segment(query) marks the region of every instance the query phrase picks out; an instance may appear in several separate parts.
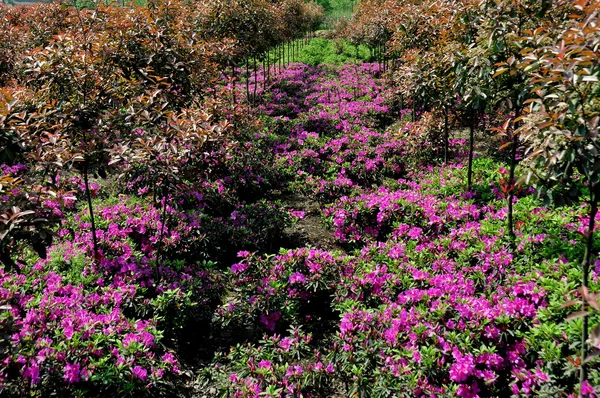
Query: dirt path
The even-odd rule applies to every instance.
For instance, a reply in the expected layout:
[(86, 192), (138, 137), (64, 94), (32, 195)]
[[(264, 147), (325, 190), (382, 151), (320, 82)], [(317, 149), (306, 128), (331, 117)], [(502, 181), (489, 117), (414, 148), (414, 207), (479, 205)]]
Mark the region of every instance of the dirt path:
[(332, 230), (327, 228), (324, 224), (321, 218), (321, 205), (315, 200), (299, 195), (291, 195), (284, 198), (282, 201), (286, 207), (305, 212), (305, 217), (292, 226), (286, 229), (285, 232), (288, 236), (290, 246), (295, 247), (303, 247), (308, 246), (326, 250), (344, 250), (339, 246)]

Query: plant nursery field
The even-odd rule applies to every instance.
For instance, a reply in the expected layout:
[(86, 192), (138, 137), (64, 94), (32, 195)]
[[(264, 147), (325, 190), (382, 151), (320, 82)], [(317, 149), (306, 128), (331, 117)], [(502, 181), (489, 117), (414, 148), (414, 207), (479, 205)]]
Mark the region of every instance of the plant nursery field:
[(600, 56), (600, 5), (595, 1), (458, 0), (428, 1), (361, 0), (348, 18), (327, 18), (328, 38), (313, 36), (324, 20), (323, 7), (298, 0), (237, 0), (226, 3), (215, 0), (202, 3), (149, 1), (144, 7), (90, 4), (83, 8), (54, 4), (0, 8), (0, 397), (313, 397), (326, 398), (449, 397), (596, 397), (600, 392), (600, 269), (598, 228), (600, 195)]

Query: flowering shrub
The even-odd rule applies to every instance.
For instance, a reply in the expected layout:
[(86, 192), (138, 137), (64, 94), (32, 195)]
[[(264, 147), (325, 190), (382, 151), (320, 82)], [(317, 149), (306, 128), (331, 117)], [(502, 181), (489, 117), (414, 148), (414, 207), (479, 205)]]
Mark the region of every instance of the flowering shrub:
[(228, 355), (216, 358), (220, 361), (227, 362), (228, 366), (216, 365), (212, 375), (223, 391), (232, 392), (234, 397), (254, 397), (258, 395), (278, 396), (312, 394), (319, 396), (332, 391), (329, 383), (335, 370), (332, 364), (325, 362), (318, 350), (311, 348), (312, 336), (303, 332), (301, 328), (292, 328), (286, 337), (279, 335), (265, 336), (260, 342), (260, 347), (249, 345), (239, 345), (233, 348)]
[(351, 197), (344, 196), (325, 210), (324, 215), (330, 217), (337, 238), (345, 242), (363, 242), (371, 239), (386, 240), (389, 234), (396, 238), (404, 236), (418, 242), (429, 237), (434, 237), (447, 231), (452, 228), (469, 221), (476, 221), (481, 217), (481, 212), (476, 206), (448, 197), (440, 199), (434, 195), (422, 194), (422, 189), (417, 183), (400, 179), (397, 183), (409, 189), (391, 191), (385, 186), (372, 193), (365, 193)]
[[(241, 261), (231, 266), (231, 278), (233, 289), (225, 304), (217, 311), (225, 325), (230, 323), (258, 325), (261, 329), (272, 332), (285, 330), (289, 325), (302, 325), (320, 336), (324, 335), (328, 324), (337, 317), (331, 303), (340, 275), (353, 273), (354, 261), (338, 253), (332, 253), (315, 249), (300, 248), (295, 250), (283, 251), (274, 256), (258, 257), (247, 252), (240, 252)], [(317, 325), (317, 329), (311, 330)]]
[[(10, 338), (13, 349), (2, 365), (2, 389), (11, 394), (25, 386), (33, 394), (44, 394), (63, 389), (87, 394), (132, 393), (141, 390), (157, 391), (169, 387), (179, 372), (177, 359), (159, 343), (177, 339), (178, 331), (196, 316), (201, 316), (221, 289), (218, 275), (197, 264), (186, 264), (185, 249), (157, 269), (154, 263), (161, 216), (157, 208), (123, 200), (98, 209), (98, 232), (101, 258), (100, 262), (90, 262), (92, 248), (87, 214), (74, 214), (57, 234), (60, 239), (51, 249), (48, 259), (22, 265), (20, 275), (1, 273), (0, 301), (7, 304), (8, 318), (4, 319), (14, 330)], [(179, 223), (171, 226), (167, 233), (166, 245), (169, 249), (182, 248), (182, 237), (193, 246), (194, 230), (180, 214)]]
[(10, 338), (11, 353), (5, 357), (0, 368), (0, 389), (9, 394), (25, 391), (35, 395), (43, 395), (67, 388), (82, 394), (101, 394), (119, 392), (128, 393), (137, 389), (160, 388), (173, 376), (178, 374), (177, 359), (159, 345), (163, 333), (157, 328), (158, 318), (137, 319), (128, 315), (129, 309), (140, 293), (138, 284), (117, 281), (105, 285), (99, 276), (90, 273), (80, 264), (85, 261), (80, 254), (70, 259), (72, 273), (57, 272), (51, 264), (39, 263), (25, 275), (0, 274), (1, 300), (9, 306), (8, 312), (14, 331)]

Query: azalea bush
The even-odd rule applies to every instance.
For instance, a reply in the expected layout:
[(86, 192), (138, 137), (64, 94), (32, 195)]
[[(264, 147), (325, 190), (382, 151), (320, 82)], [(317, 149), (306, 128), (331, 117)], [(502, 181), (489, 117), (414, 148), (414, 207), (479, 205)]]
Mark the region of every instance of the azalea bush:
[(333, 310), (332, 300), (340, 274), (353, 274), (354, 261), (338, 253), (332, 253), (314, 249), (301, 248), (296, 250), (283, 251), (277, 255), (262, 258), (244, 251), (239, 253), (241, 261), (233, 264), (230, 271), (233, 290), (227, 301), (218, 312), (224, 325), (234, 323), (238, 326), (245, 324), (252, 326), (258, 326), (265, 331), (284, 331), (291, 325), (305, 325), (305, 329), (310, 330), (319, 325), (313, 332), (322, 336), (326, 334), (325, 327), (338, 317)]
[(119, 392), (132, 395), (135, 390), (144, 389), (160, 390), (169, 384), (169, 380), (179, 373), (175, 356), (160, 345), (163, 334), (158, 328), (159, 318), (131, 316), (131, 309), (139, 299), (140, 288), (138, 284), (119, 279), (112, 282), (104, 282), (102, 274), (95, 274), (86, 267), (86, 257), (75, 251), (61, 253), (49, 262), (40, 262), (28, 270), (27, 276), (2, 273), (2, 301), (10, 305), (7, 325), (14, 324), (14, 329), (9, 341), (13, 347), (2, 363), (2, 389), (8, 394), (48, 394), (54, 391), (70, 391), (86, 394), (100, 395)]

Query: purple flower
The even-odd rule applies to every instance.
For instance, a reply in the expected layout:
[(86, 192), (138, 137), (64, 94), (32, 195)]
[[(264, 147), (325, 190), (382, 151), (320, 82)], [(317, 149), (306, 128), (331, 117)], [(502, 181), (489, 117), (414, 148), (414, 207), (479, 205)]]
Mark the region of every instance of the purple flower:
[(177, 361), (176, 360), (173, 354), (166, 352), (162, 357), (163, 363), (171, 365), (176, 364)]
[(267, 315), (263, 314), (260, 315), (260, 322), (269, 330), (274, 332), (275, 328), (277, 322), (280, 318), (282, 313), (278, 312), (274, 312), (272, 313)]
[(587, 396), (595, 393), (595, 391), (593, 387), (589, 384), (587, 380), (586, 380), (581, 384), (581, 388), (580, 392), (582, 396)]
[(142, 367), (138, 366), (136, 366), (132, 369), (132, 373), (134, 376), (142, 381), (146, 381), (148, 376), (148, 373), (146, 369)]
[(245, 263), (236, 263), (231, 266), (231, 272), (235, 274), (241, 273), (242, 272), (246, 269), (248, 265)]
[(289, 278), (289, 283), (292, 284), (297, 283), (304, 284), (306, 283), (306, 279), (304, 275), (303, 274), (299, 272), (294, 272)]
[(286, 337), (282, 339), (279, 344), (282, 349), (287, 352), (290, 348), (293, 342), (291, 338), (287, 337)]
[(305, 213), (304, 211), (296, 210), (292, 210), (291, 212), (290, 210), (290, 215), (295, 218), (302, 219), (305, 217)]
[(258, 364), (258, 368), (263, 369), (272, 370), (272, 365), (271, 361), (267, 360), (261, 360)]
[(414, 227), (410, 229), (407, 235), (412, 239), (415, 240), (419, 239), (419, 238), (422, 234), (422, 229), (418, 227)]
[(456, 361), (455, 363), (451, 365), (449, 372), (450, 380), (457, 382), (462, 382), (466, 381), (469, 376), (472, 375), (475, 369), (474, 359), (471, 354), (463, 355), (455, 348), (453, 355)]
[(63, 327), (63, 332), (67, 340), (71, 340), (74, 334), (74, 329), (72, 323), (73, 322), (68, 322), (68, 324)]
[(63, 369), (64, 373), (64, 377), (63, 375), (64, 380), (71, 384), (73, 383), (77, 383), (79, 381), (80, 377), (80, 365), (79, 363), (71, 364), (67, 363)]
[(351, 320), (349, 319), (348, 314), (345, 314), (343, 319), (341, 321), (340, 325), (340, 329), (342, 333), (346, 333), (352, 331), (354, 328), (354, 326)]
[(35, 364), (31, 364), (30, 366), (26, 367), (23, 373), (23, 376), (30, 379), (31, 380), (31, 384), (36, 384), (40, 382), (41, 381), (39, 367)]

